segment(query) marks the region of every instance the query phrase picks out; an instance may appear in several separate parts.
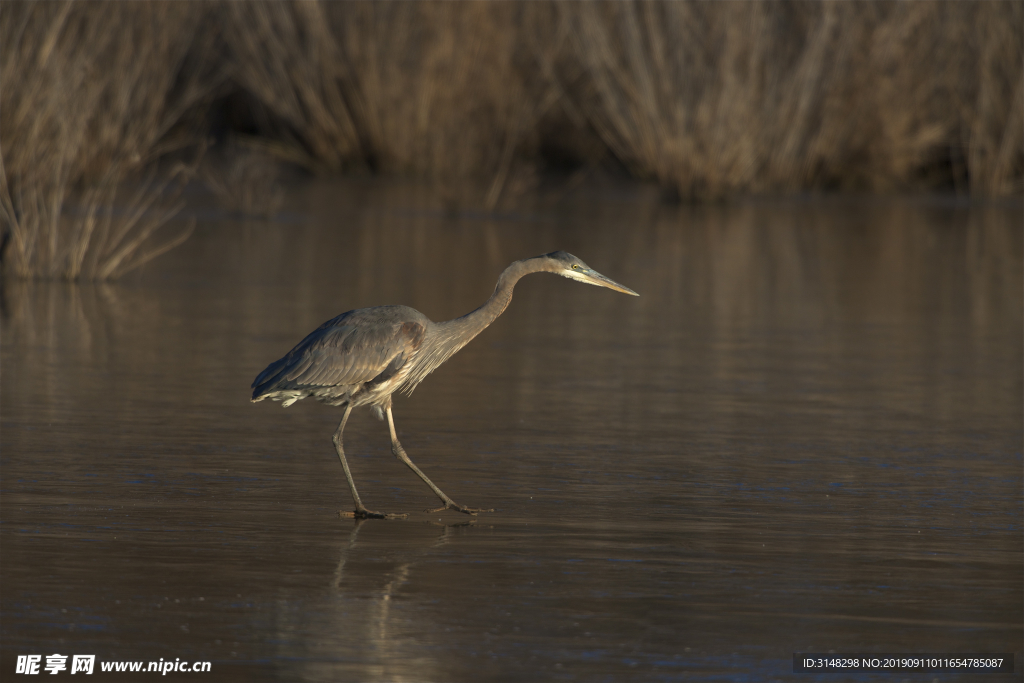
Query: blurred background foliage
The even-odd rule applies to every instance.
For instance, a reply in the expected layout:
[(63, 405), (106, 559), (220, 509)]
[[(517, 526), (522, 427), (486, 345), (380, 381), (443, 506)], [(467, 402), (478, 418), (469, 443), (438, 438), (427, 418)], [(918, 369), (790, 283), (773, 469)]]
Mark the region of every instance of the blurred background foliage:
[(187, 238), (188, 230), (168, 233), (167, 221), (177, 208), (175, 190), (197, 174), (236, 211), (272, 214), (280, 200), (276, 169), (288, 165), (312, 174), (369, 173), (425, 180), (446, 206), (492, 209), (511, 202), (547, 177), (571, 178), (596, 167), (661, 184), (667, 194), (687, 200), (716, 200), (738, 195), (818, 191), (945, 192), (985, 197), (1018, 196), (1024, 192), (1024, 2), (789, 2), (292, 2), (0, 2), (0, 215), (4, 237), (4, 270), (19, 276), (114, 278)]

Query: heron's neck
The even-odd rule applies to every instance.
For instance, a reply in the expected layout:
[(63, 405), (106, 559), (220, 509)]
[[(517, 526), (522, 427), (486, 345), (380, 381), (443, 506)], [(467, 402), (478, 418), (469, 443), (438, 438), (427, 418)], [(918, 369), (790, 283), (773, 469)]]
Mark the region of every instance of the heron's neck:
[(523, 275), (544, 270), (543, 265), (536, 258), (515, 262), (508, 266), (499, 278), (491, 297), (479, 308), (459, 318), (437, 324), (444, 330), (443, 337), (456, 344), (455, 350), (462, 347), (492, 323), (506, 308), (511, 300), (514, 286)]

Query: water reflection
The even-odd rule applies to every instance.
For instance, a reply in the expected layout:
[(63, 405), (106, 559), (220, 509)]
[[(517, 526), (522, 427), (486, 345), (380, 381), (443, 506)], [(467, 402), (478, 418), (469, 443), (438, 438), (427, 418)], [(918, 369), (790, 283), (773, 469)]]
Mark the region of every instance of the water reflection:
[(283, 680), (371, 680), (408, 681), (441, 680), (445, 679), (436, 657), (431, 652), (435, 624), (425, 623), (427, 613), (408, 609), (407, 594), (418, 592), (414, 586), (419, 565), (431, 556), (440, 554), (461, 527), (472, 526), (475, 522), (444, 524), (436, 522), (393, 525), (365, 524), (365, 520), (356, 520), (346, 538), (341, 534), (340, 556), (327, 593), (315, 604), (310, 604), (301, 591), (283, 593), (275, 603), (276, 650), (274, 659), (278, 663), (278, 676)]
[[(518, 215), (447, 215), (412, 188), (343, 182), (307, 188), (280, 222), (201, 221), (193, 240), (131, 279), (110, 286), (7, 281), (0, 335), (0, 540), (4, 546), (0, 668), (16, 654), (64, 649), (116, 659), (192, 658), (214, 660), (219, 680), (787, 679), (793, 650), (997, 651), (1019, 649), (1021, 585), (1022, 250), (1020, 205), (968, 205), (935, 200), (815, 200), (672, 208), (638, 190), (613, 187), (526, 207)], [(637, 299), (540, 276), (522, 281), (506, 314), (395, 408), (401, 439), (414, 461), (454, 499), (498, 510), (466, 527), (435, 526), (429, 491), (391, 455), (386, 426), (357, 413), (345, 433), (350, 463), (369, 507), (414, 513), (407, 522), (355, 524), (336, 515), (351, 503), (329, 439), (340, 416), (324, 406), (249, 405), (248, 386), (257, 371), (292, 346), (298, 336), (344, 309), (403, 302), (438, 320), (458, 316), (483, 303), (508, 261), (563, 248), (643, 294)]]

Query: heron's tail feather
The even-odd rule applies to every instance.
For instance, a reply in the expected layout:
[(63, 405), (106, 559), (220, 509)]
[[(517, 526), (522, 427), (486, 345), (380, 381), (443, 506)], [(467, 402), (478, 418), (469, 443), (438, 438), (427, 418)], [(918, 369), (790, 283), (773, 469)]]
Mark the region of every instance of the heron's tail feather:
[(286, 357), (276, 361), (270, 365), (257, 376), (251, 385), (253, 389), (252, 398), (253, 403), (268, 397), (268, 395), (280, 389), (285, 388), (278, 385), (286, 374), (289, 369), (290, 363), (290, 359)]

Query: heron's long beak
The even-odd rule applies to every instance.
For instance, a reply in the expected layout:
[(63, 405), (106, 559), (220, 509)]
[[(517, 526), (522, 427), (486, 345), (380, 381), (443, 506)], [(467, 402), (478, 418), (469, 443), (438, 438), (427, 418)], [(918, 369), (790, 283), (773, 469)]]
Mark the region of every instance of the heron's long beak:
[(616, 282), (592, 269), (571, 272), (570, 277), (579, 281), (594, 285), (608, 288), (616, 291), (634, 296), (640, 296), (636, 292)]

